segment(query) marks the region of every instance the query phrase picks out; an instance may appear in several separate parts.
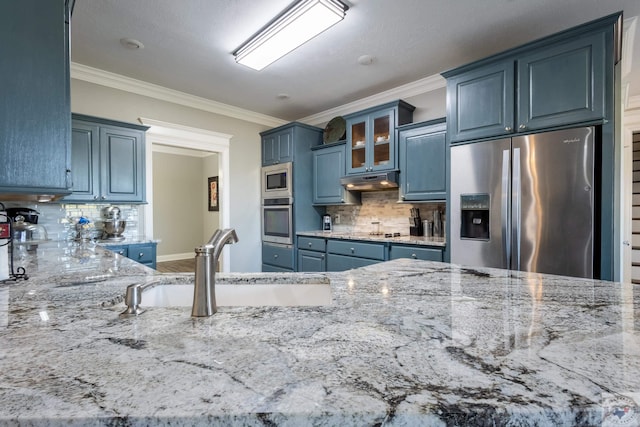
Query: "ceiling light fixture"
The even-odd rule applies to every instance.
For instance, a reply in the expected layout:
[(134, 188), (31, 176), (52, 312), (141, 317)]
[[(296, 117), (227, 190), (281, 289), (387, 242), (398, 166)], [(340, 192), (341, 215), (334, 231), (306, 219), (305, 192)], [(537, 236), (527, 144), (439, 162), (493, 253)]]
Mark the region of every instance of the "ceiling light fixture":
[(273, 20), (240, 47), (233, 52), (236, 62), (259, 71), (332, 26), (343, 19), (348, 6), (338, 0), (299, 0)]

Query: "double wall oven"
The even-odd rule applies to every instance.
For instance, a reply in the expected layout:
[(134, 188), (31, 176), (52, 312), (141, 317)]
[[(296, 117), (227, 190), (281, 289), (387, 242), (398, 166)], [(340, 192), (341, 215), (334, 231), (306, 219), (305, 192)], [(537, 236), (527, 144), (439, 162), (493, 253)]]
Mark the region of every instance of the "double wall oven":
[(263, 167), (261, 175), (262, 189), (262, 213), (261, 217), (262, 227), (262, 241), (266, 243), (273, 243), (291, 245), (293, 244), (293, 217), (292, 213), (293, 203), (292, 172), (292, 162)]

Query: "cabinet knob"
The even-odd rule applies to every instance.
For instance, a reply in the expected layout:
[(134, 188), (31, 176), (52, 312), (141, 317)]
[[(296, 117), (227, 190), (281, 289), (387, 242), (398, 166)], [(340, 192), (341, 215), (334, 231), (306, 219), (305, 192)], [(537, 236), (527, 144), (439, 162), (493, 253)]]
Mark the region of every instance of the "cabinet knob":
[(415, 253), (410, 256), (414, 259), (417, 259), (417, 257)]
[(118, 253), (120, 255), (124, 255), (124, 250), (119, 250)]
[(308, 246), (311, 247), (312, 247), (312, 242), (308, 242)]
[(526, 125), (525, 124), (521, 124), (520, 126), (519, 124), (519, 129), (522, 130), (526, 129)]
[(323, 255), (322, 254), (320, 258), (323, 260), (325, 259), (325, 256)]
[(101, 196), (101, 200), (105, 200), (108, 198), (105, 196)]
[(278, 258), (278, 254), (276, 254), (275, 253), (274, 258)]
[(505, 126), (505, 131), (510, 132), (512, 131), (512, 127), (507, 126), (506, 128)]
[(141, 251), (138, 255), (139, 259), (140, 258), (144, 257), (144, 253), (142, 252)]
[(93, 199), (94, 200), (98, 200), (98, 196), (94, 196)]
[(350, 248), (351, 253), (354, 253), (355, 251), (355, 249), (354, 248)]
[(344, 199), (341, 199), (341, 203), (344, 203)]

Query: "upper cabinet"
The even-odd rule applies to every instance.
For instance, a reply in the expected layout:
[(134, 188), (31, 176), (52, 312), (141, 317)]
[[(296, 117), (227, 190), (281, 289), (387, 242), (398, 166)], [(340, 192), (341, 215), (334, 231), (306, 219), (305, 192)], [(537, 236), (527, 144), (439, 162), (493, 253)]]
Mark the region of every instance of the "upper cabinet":
[(397, 138), (396, 127), (413, 121), (414, 106), (400, 100), (370, 109), (344, 116), (346, 123), (347, 145), (346, 156), (347, 174), (353, 174), (376, 171), (398, 169), (396, 149)]
[(446, 200), (447, 190), (446, 129), (446, 123), (444, 119), (440, 119), (427, 122), (413, 124), (400, 128), (399, 137), (400, 193), (400, 199), (404, 201), (425, 201)]
[(313, 149), (313, 205), (360, 204), (360, 194), (348, 191), (341, 185), (340, 180), (345, 174), (345, 143), (344, 141), (326, 146), (318, 146)]
[(71, 123), (69, 81), (69, 14), (64, 0), (22, 0), (3, 2), (0, 17), (0, 93), (3, 101), (0, 105), (0, 157), (2, 164), (0, 171), (0, 194), (42, 195), (49, 194), (53, 195), (68, 194), (70, 182), (68, 175), (70, 159)]
[(447, 115), (449, 142), (455, 142), (490, 137), (498, 137), (520, 132), (527, 132), (574, 124), (597, 121), (608, 119), (606, 109), (606, 89), (613, 76), (606, 71), (613, 68), (613, 26), (618, 16), (613, 16), (557, 34), (496, 56), (443, 73), (447, 81)]
[(261, 141), (262, 153), (262, 166), (266, 166), (293, 161), (293, 149), (292, 145), (293, 137), (293, 128), (288, 127), (272, 133), (264, 134)]
[(145, 132), (148, 127), (74, 114), (72, 126), (72, 194), (63, 199), (67, 202), (114, 203), (145, 203)]

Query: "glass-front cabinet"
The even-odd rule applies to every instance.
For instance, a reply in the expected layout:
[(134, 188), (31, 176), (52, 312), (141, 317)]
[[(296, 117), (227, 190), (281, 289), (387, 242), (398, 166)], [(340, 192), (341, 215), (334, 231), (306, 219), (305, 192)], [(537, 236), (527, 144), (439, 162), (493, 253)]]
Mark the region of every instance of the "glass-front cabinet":
[(398, 101), (350, 115), (345, 117), (347, 130), (347, 174), (352, 174), (375, 171), (397, 169), (396, 143), (397, 139), (396, 126), (411, 122), (414, 107), (402, 101)]

